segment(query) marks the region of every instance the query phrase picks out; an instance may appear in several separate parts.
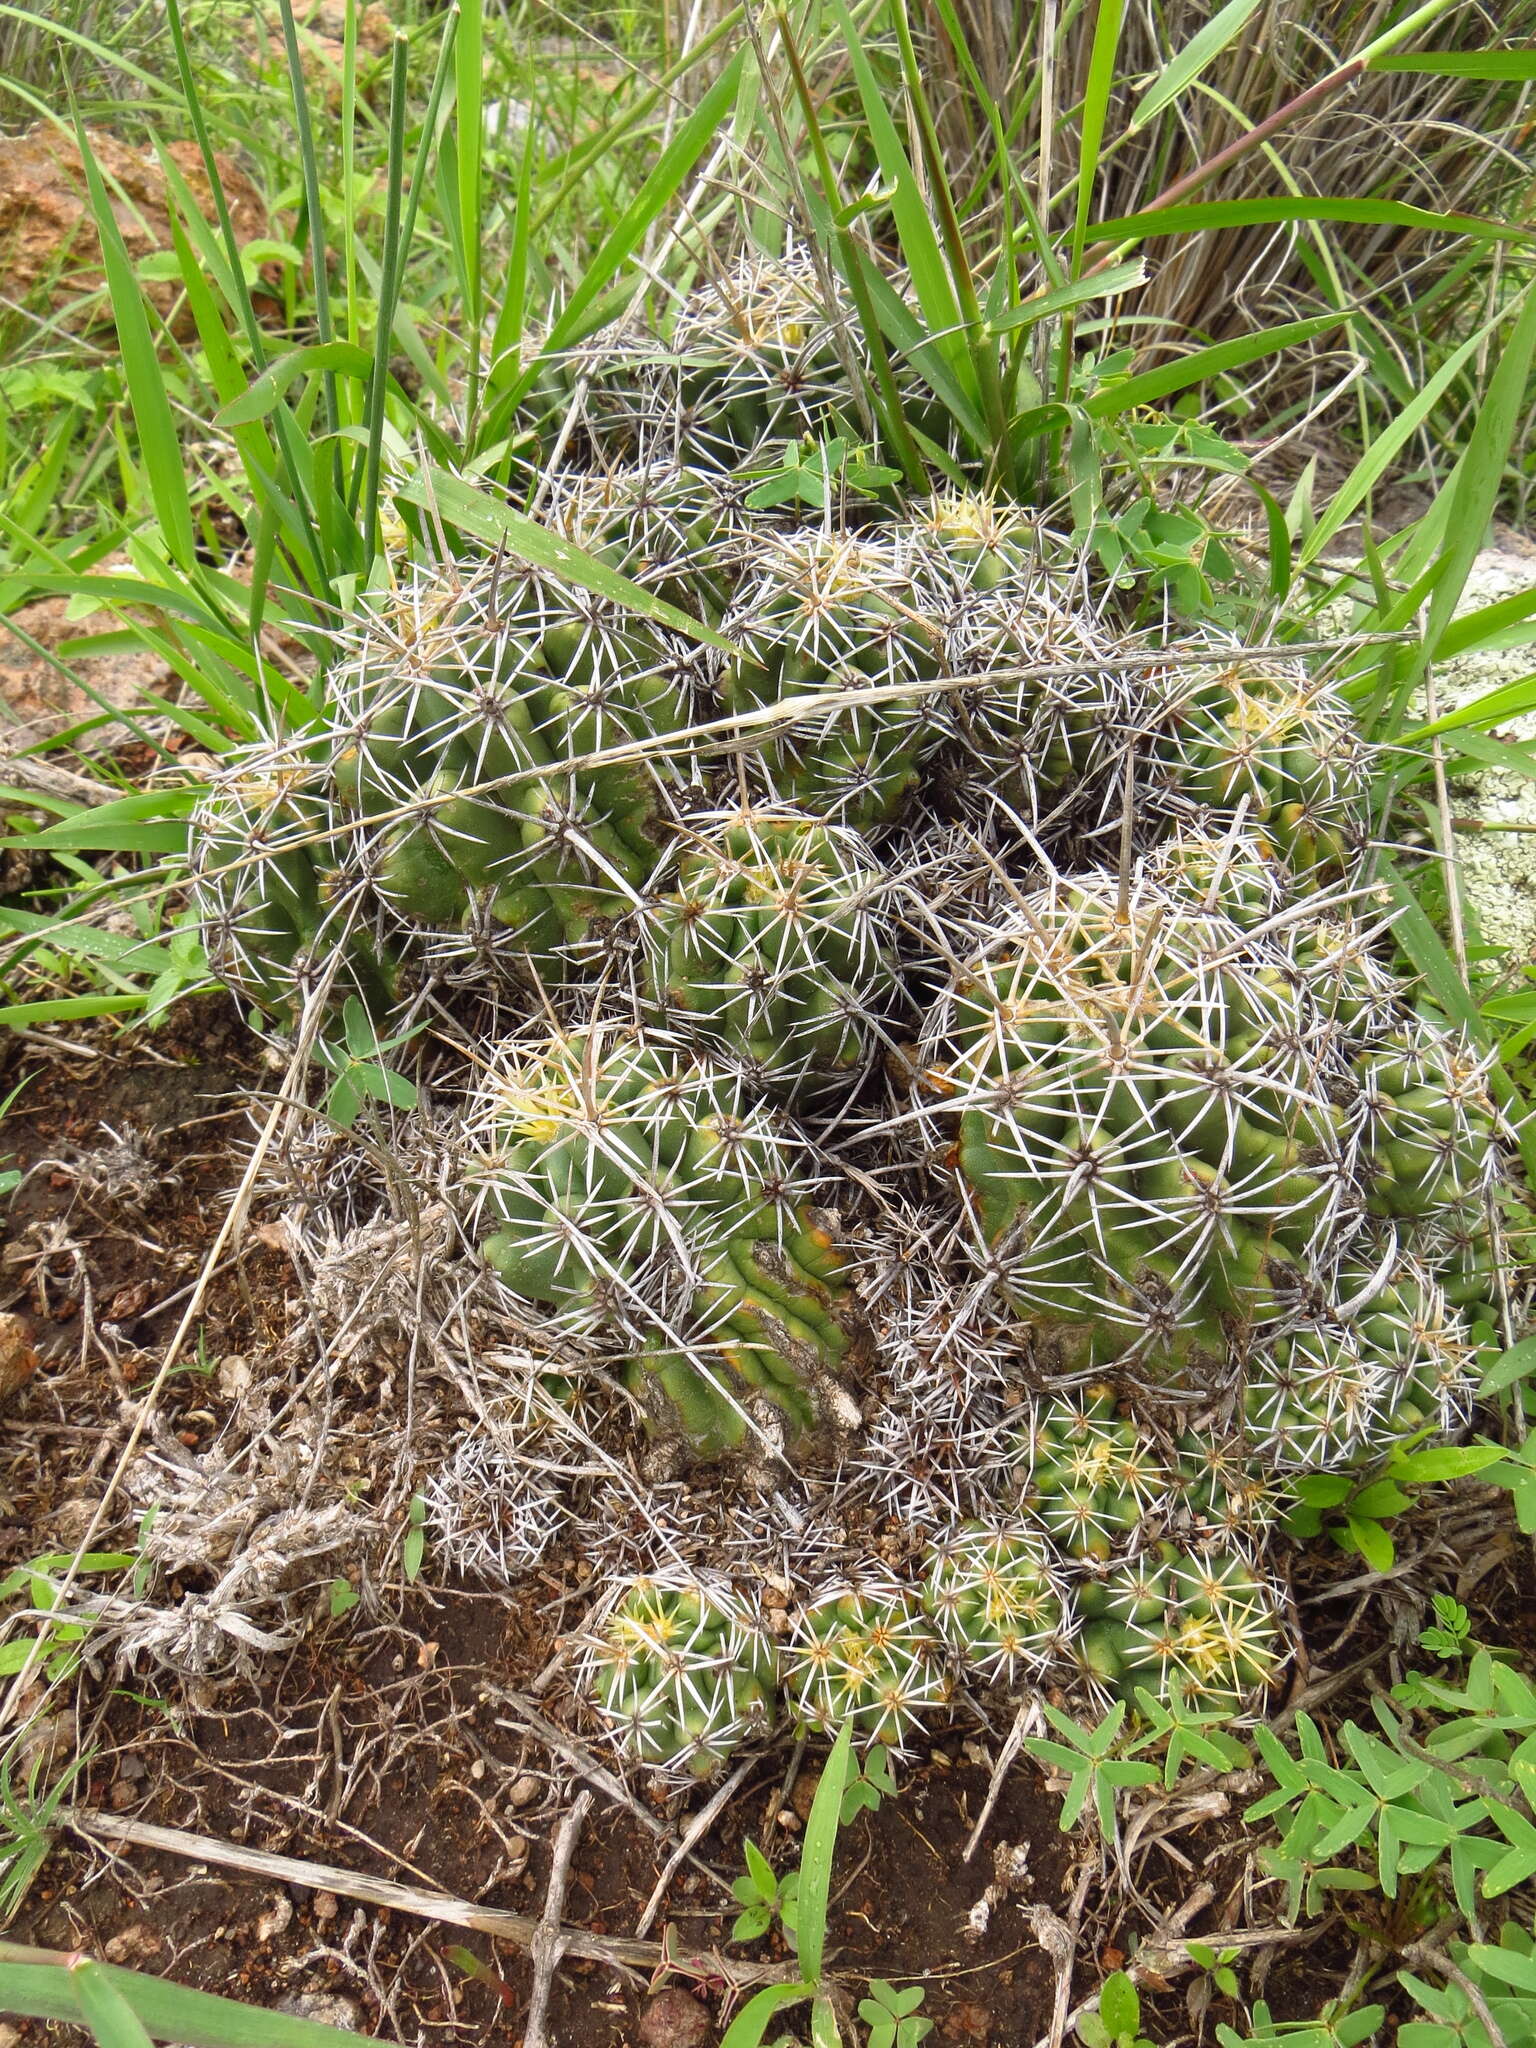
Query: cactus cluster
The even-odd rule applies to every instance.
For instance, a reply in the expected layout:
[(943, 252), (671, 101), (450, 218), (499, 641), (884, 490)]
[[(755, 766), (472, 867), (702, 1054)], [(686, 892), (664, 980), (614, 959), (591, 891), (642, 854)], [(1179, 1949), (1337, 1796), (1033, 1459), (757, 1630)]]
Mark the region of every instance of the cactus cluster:
[[(1264, 1569), (1271, 1524), (1295, 1473), (1347, 1467), (1460, 1419), (1496, 1302), (1503, 1132), (1481, 1062), (1395, 973), (1389, 920), (1371, 912), (1370, 757), (1332, 675), (1146, 606), (1038, 511), (1001, 500), (955, 458), (921, 491), (844, 461), (872, 432), (859, 328), (814, 264), (792, 255), (720, 268), (649, 331), (633, 320), (535, 364), (508, 444), (546, 538), (535, 559), (396, 560), (339, 632), (323, 711), (230, 757), (193, 818), (192, 896), (216, 971), (280, 1030), (354, 999), (397, 1044), (430, 1020), (433, 1059), (468, 1052), (465, 1201), (498, 1302), (621, 1430), (639, 1406), (672, 1471), (740, 1451), (752, 1486), (820, 1485), (846, 1535), (837, 1583), (810, 1573), (778, 1637), (739, 1586), (682, 1575), (619, 1588), (594, 1632), (587, 1690), (637, 1761), (704, 1772), (783, 1711), (793, 1726), (898, 1743), (962, 1681), (1186, 1690), (1241, 1708), (1279, 1669), (1278, 1600)], [(917, 366), (893, 366), (921, 446), (939, 447)], [(818, 448), (823, 502), (764, 486)]]
[(1107, 1690), (1132, 1703), (1139, 1688), (1165, 1698), (1176, 1688), (1203, 1707), (1222, 1706), (1235, 1712), (1271, 1681), (1280, 1663), (1278, 1616), (1273, 1593), (1240, 1552), (1214, 1547), (1188, 1551), (1165, 1540), (1085, 1585), (1081, 1597), (1085, 1620), (1078, 1652), (1084, 1669)]

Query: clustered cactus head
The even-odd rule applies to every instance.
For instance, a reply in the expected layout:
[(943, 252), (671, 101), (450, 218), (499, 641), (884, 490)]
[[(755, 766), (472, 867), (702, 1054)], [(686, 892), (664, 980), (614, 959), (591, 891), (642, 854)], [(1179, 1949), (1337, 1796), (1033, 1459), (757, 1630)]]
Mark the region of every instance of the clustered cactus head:
[(1106, 1560), (1128, 1546), (1147, 1517), (1165, 1511), (1172, 1480), (1155, 1446), (1133, 1421), (1117, 1414), (1113, 1389), (1098, 1385), (1081, 1398), (1062, 1396), (1040, 1399), (1020, 1436), (1018, 1473), (1021, 1505), (1063, 1556), (1076, 1561)]
[(924, 1030), (920, 1098), (955, 1135), (955, 1166), (977, 1256), (1077, 1369), (1125, 1361), (1156, 1382), (1225, 1359), (1231, 1328), (1278, 1312), (1277, 1262), (1304, 1262), (1312, 1244), (1332, 1230), (1341, 1188), (1342, 1114), (1316, 1081), (1297, 994), (1264, 959), (1247, 957), (1240, 927), (1138, 876), (1128, 892), (1109, 874), (1059, 881), (1021, 903), (1014, 921), (950, 983)]
[(398, 964), (381, 933), (365, 875), (342, 866), (345, 844), (323, 772), (307, 750), (269, 737), (228, 758), (192, 817), (193, 894), (211, 967), (232, 990), (269, 1016), (295, 1023), (310, 996), (336, 1002), (356, 994), (372, 1009), (384, 1010), (393, 999)]
[(726, 274), (706, 281), (682, 304), (673, 323), (665, 372), (656, 385), (658, 425), (688, 457), (730, 470), (747, 463), (766, 443), (822, 439), (842, 427), (856, 427), (857, 414), (850, 398), (847, 367), (857, 346), (856, 330), (844, 305), (827, 306), (826, 282), (809, 258), (747, 258)]
[(738, 496), (720, 474), (661, 461), (559, 478), (546, 517), (551, 530), (655, 596), (697, 616), (719, 618), (729, 601), (734, 554), (747, 533)]
[[(1088, 848), (1088, 858), (1109, 858), (1119, 832), (1125, 777), (1136, 777), (1138, 755), (1145, 757), (1147, 735), (1138, 727), (1138, 709), (1123, 680), (1101, 665), (1098, 636), (1069, 599), (1044, 577), (1000, 576), (981, 595), (961, 602), (956, 613), (950, 653), (956, 674), (975, 681), (952, 693), (949, 714), (953, 738), (942, 765), (945, 806), (1007, 838), (1023, 835), (1037, 846)], [(967, 574), (966, 551), (950, 544), (950, 558)]]
[(1171, 717), (1174, 772), (1170, 782), (1180, 806), (1230, 815), (1241, 811), (1246, 827), (1298, 878), (1345, 871), (1353, 858), (1365, 829), (1361, 745), (1346, 708), (1327, 686), (1244, 664), (1208, 678), (1198, 675), (1183, 681)]
[(474, 1179), (486, 1258), (510, 1290), (575, 1332), (620, 1332), (634, 1343), (633, 1377), (662, 1387), (696, 1443), (717, 1450), (743, 1441), (749, 1390), (774, 1405), (792, 1429), (809, 1428), (815, 1416), (812, 1388), (833, 1372), (852, 1346), (852, 1315), (838, 1276), (842, 1263), (805, 1173), (804, 1151), (760, 1108), (745, 1101), (741, 1079), (698, 1062), (679, 1046), (615, 1024), (502, 1047), (471, 1122)]
[[(812, 815), (866, 831), (894, 821), (914, 789), (922, 765), (944, 739), (939, 698), (928, 688), (946, 673), (945, 631), (922, 587), (922, 554), (909, 540), (826, 534), (818, 529), (769, 538), (754, 572), (744, 578), (722, 628), (740, 650), (724, 667), (719, 689), (726, 712), (746, 718), (743, 774), (773, 800), (792, 803)], [(793, 724), (765, 723), (761, 714), (805, 699)]]
[(599, 1711), (626, 1752), (638, 1763), (707, 1777), (742, 1743), (766, 1735), (775, 1718), (776, 1654), (771, 1640), (750, 1605), (727, 1584), (652, 1577), (637, 1579), (617, 1591), (592, 1634), (584, 1676)]
[(689, 827), (655, 880), (642, 931), (649, 1002), (659, 1019), (729, 1057), (763, 1093), (790, 1104), (854, 1088), (878, 1043), (878, 1016), (896, 981), (888, 880), (865, 843), (849, 830), (817, 822), (798, 812), (748, 809), (703, 817)]
[(1105, 1690), (1133, 1704), (1138, 1687), (1166, 1700), (1176, 1688), (1190, 1703), (1238, 1711), (1271, 1681), (1280, 1663), (1277, 1600), (1272, 1590), (1240, 1552), (1216, 1548), (1186, 1550), (1165, 1541), (1081, 1587), (1080, 1599), (1085, 1618), (1078, 1651), (1083, 1672)]
[(1306, 1470), (1349, 1461), (1366, 1447), (1379, 1396), (1379, 1383), (1348, 1327), (1316, 1321), (1279, 1335), (1248, 1362), (1243, 1401), (1244, 1419), (1255, 1454), (1287, 1469)]
[(332, 772), (339, 799), (373, 847), (378, 893), (405, 921), (444, 926), (463, 919), (469, 898), (483, 892), (496, 919), (513, 930), (542, 975), (558, 975), (632, 910), (660, 851), (687, 767), (687, 750), (675, 738), (693, 722), (691, 651), (678, 637), (581, 589), (501, 562), (460, 581), (415, 581), (363, 627), (353, 655), (335, 673), (337, 740)]
[(855, 1582), (830, 1585), (800, 1608), (780, 1665), (786, 1701), (798, 1729), (833, 1735), (848, 1722), (860, 1738), (900, 1749), (923, 1713), (947, 1702), (951, 1690), (939, 1639), (920, 1598), (900, 1582), (870, 1570)]
[[(1341, 691), (1323, 675), (1149, 609), (1040, 515), (982, 489), (951, 449), (941, 488), (903, 492), (869, 454), (859, 326), (815, 263), (790, 255), (717, 270), (649, 330), (635, 320), (539, 361), (509, 440), (561, 573), (498, 558), (431, 568), (402, 562), (339, 636), (327, 710), (295, 737), (276, 732), (221, 772), (193, 821), (195, 900), (215, 966), (248, 1001), (288, 1027), (351, 995), (390, 1033), (430, 1015), (490, 1038), (467, 1125), (471, 1214), (507, 1303), (570, 1374), (613, 1362), (674, 1455), (772, 1454), (784, 1479), (826, 1451), (839, 1534), (803, 1572), (781, 1664), (793, 1724), (899, 1745), (963, 1672), (1012, 1688), (1082, 1675), (1132, 1701), (1139, 1686), (1241, 1707), (1278, 1669), (1277, 1598), (1256, 1562), (1292, 1474), (1348, 1466), (1459, 1418), (1497, 1286), (1501, 1128), (1482, 1064), (1443, 1019), (1413, 1010), (1370, 893), (1369, 760)], [(638, 1761), (706, 1772), (773, 1713), (773, 1660), (745, 1595), (683, 1577), (625, 1585), (607, 1609), (588, 1676), (599, 1709)], [(926, 445), (945, 441), (898, 349), (893, 370)]]
[(948, 1647), (986, 1683), (1008, 1683), (1039, 1674), (1060, 1657), (1073, 1630), (1070, 1596), (1039, 1539), (1024, 1525), (996, 1527), (969, 1522), (933, 1552), (925, 1589), (926, 1609)]

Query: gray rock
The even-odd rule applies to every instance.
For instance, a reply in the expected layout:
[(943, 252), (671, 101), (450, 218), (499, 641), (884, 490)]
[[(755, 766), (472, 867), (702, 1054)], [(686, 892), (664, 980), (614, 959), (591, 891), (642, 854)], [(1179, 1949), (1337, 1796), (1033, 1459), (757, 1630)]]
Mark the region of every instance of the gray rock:
[[(1497, 826), (1527, 827), (1518, 830), (1462, 831), (1456, 835), (1457, 856), (1478, 940), (1523, 961), (1536, 962), (1536, 781), (1506, 770), (1492, 769), (1453, 778), (1451, 789), (1453, 814)], [(1436, 667), (1435, 678), (1440, 715), (1536, 671), (1535, 643), (1460, 656)], [(1481, 553), (1472, 567), (1458, 610), (1458, 616), (1536, 588), (1536, 551), (1512, 537)], [(1499, 734), (1525, 742), (1536, 741), (1535, 712), (1499, 723)], [(1454, 748), (1455, 734), (1447, 736), (1447, 748)]]

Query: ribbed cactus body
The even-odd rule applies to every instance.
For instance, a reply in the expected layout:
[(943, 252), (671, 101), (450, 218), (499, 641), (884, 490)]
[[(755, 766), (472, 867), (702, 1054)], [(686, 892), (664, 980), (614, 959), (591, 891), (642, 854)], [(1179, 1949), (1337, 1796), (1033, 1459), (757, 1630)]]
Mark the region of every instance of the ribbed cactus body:
[(726, 1584), (677, 1577), (641, 1578), (620, 1589), (596, 1628), (585, 1663), (584, 1678), (598, 1710), (628, 1755), (641, 1763), (702, 1778), (714, 1772), (742, 1742), (766, 1735), (775, 1714), (776, 1655), (771, 1639), (742, 1595)]
[(375, 928), (376, 919), (364, 872), (345, 873), (339, 865), (349, 853), (348, 835), (331, 799), (326, 777), (306, 746), (270, 738), (230, 759), (193, 813), (189, 829), (194, 901), (213, 971), (242, 997), (273, 1018), (294, 1022), (308, 995), (327, 989), (331, 1002), (358, 995), (378, 1021), (388, 1015), (395, 988), (396, 962)]
[(832, 1372), (849, 1350), (851, 1319), (838, 1275), (842, 1262), (803, 1175), (802, 1156), (766, 1113), (745, 1104), (740, 1082), (668, 1044), (643, 1041), (631, 1031), (595, 1026), (534, 1045), (505, 1047), (485, 1085), (474, 1122), (479, 1212), (486, 1258), (508, 1287), (573, 1332), (623, 1331), (636, 1347), (633, 1371), (643, 1384), (652, 1375), (673, 1399), (689, 1435), (710, 1452), (740, 1441), (745, 1427), (739, 1397), (751, 1388), (767, 1396), (796, 1428), (814, 1419), (813, 1381)]
[(1039, 1537), (1025, 1526), (992, 1527), (970, 1522), (932, 1552), (925, 1586), (926, 1609), (947, 1645), (987, 1683), (1007, 1682), (1042, 1671), (1063, 1652), (1074, 1628), (1070, 1596)]
[(735, 469), (768, 443), (822, 438), (856, 419), (845, 360), (856, 333), (842, 304), (828, 305), (822, 278), (808, 259), (745, 259), (726, 274), (701, 284), (680, 306), (671, 330), (667, 372), (656, 387), (663, 427), (681, 459)]
[(1321, 1470), (1351, 1464), (1368, 1444), (1373, 1420), (1382, 1404), (1387, 1387), (1380, 1364), (1368, 1361), (1350, 1327), (1320, 1318), (1276, 1336), (1247, 1359), (1242, 1411), (1251, 1446), (1258, 1457), (1284, 1470)]
[(1240, 1710), (1269, 1684), (1280, 1663), (1277, 1604), (1274, 1594), (1241, 1552), (1218, 1547), (1186, 1550), (1166, 1542), (1083, 1586), (1080, 1596), (1085, 1618), (1078, 1655), (1085, 1673), (1131, 1704), (1139, 1687), (1165, 1699), (1176, 1686), (1193, 1705)]
[(1168, 1514), (1172, 1480), (1154, 1445), (1132, 1420), (1118, 1414), (1111, 1390), (1097, 1387), (1081, 1398), (1062, 1396), (1039, 1399), (1020, 1438), (1018, 1471), (1021, 1505), (1061, 1555), (1076, 1561), (1104, 1561), (1131, 1546), (1145, 1520), (1160, 1522)]
[(1485, 1066), (1458, 1033), (1417, 1018), (1380, 1037), (1357, 1058), (1354, 1066), (1370, 1211), (1380, 1217), (1420, 1220), (1477, 1209), (1497, 1173), (1496, 1116), (1488, 1091)]
[(877, 1044), (877, 1018), (895, 983), (893, 932), (887, 879), (864, 843), (852, 832), (792, 813), (749, 809), (692, 821), (658, 875), (642, 929), (649, 1002), (662, 1021), (728, 1056), (758, 1089), (785, 1103), (805, 1102), (855, 1085)]
[(738, 551), (746, 534), (745, 521), (730, 482), (717, 474), (658, 461), (572, 477), (564, 482), (546, 515), (553, 531), (656, 596), (699, 618), (718, 619), (728, 606)]
[(722, 629), (741, 651), (723, 669), (719, 687), (727, 714), (743, 716), (805, 698), (808, 709), (789, 727), (742, 726), (741, 756), (746, 774), (779, 800), (864, 831), (890, 822), (899, 814), (924, 762), (944, 736), (936, 700), (921, 687), (945, 674), (944, 632), (915, 580), (923, 568), (919, 551), (899, 543), (825, 535), (818, 530), (767, 538), (755, 572), (744, 579)]
[(688, 772), (686, 748), (669, 742), (692, 718), (687, 649), (662, 629), (576, 589), (499, 565), (458, 586), (417, 585), (360, 633), (354, 656), (337, 674), (338, 728), (333, 777), (341, 801), (372, 841), (376, 888), (401, 917), (434, 926), (456, 922), (472, 893), (486, 891), (496, 917), (526, 936), (527, 950), (545, 971), (629, 912), (657, 856), (678, 783)]
[(1285, 896), (1285, 872), (1258, 840), (1245, 833), (1212, 833), (1191, 825), (1175, 825), (1148, 856), (1145, 864), (1147, 872), (1164, 890), (1188, 897), (1246, 929), (1266, 924), (1280, 912)]
[[(1138, 730), (1134, 706), (1120, 678), (1102, 668), (1096, 646), (1077, 615), (1043, 575), (1032, 578), (1020, 572), (959, 603), (951, 643), (954, 672), (975, 682), (951, 695), (949, 710), (956, 741), (946, 783), (951, 808), (982, 818), (1005, 835), (1023, 831), (1050, 850), (1093, 845), (1096, 836), (1118, 835), (1123, 775), (1134, 771)], [(963, 557), (954, 573), (966, 574)]]
[(1364, 833), (1361, 745), (1345, 705), (1327, 685), (1236, 663), (1212, 677), (1198, 675), (1177, 681), (1169, 728), (1176, 761), (1174, 787), (1179, 803), (1231, 814), (1241, 809), (1246, 827), (1299, 877), (1348, 867)]
[(1123, 907), (1114, 877), (1092, 875), (1057, 884), (1024, 902), (1016, 920), (954, 980), (924, 1029), (921, 1093), (953, 1136), (955, 1169), (973, 1222), (976, 1251), (1076, 1368), (1133, 1357), (1153, 1378), (1225, 1354), (1233, 1335), (1280, 1310), (1280, 1273), (1325, 1235), (1341, 1182), (1343, 1115), (1318, 1082), (1299, 997), (1273, 963), (1247, 954), (1240, 927), (1139, 877)]
[(924, 1712), (944, 1704), (950, 1693), (937, 1634), (919, 1598), (896, 1581), (869, 1574), (852, 1584), (840, 1583), (826, 1588), (800, 1609), (780, 1661), (784, 1699), (799, 1728), (833, 1736), (849, 1722), (860, 1738), (900, 1748)]
[(1008, 587), (1021, 600), (1038, 594), (1043, 577), (1037, 554), (1037, 522), (1021, 508), (986, 492), (953, 491), (934, 494), (917, 518), (917, 531), (929, 542), (944, 570), (963, 590), (986, 594)]
[(1350, 1331), (1363, 1357), (1379, 1376), (1379, 1397), (1370, 1419), (1368, 1435), (1373, 1446), (1384, 1446), (1421, 1430), (1441, 1431), (1456, 1425), (1470, 1405), (1473, 1351), (1464, 1322), (1431, 1273), (1414, 1257), (1379, 1257), (1364, 1247), (1340, 1267), (1335, 1285)]

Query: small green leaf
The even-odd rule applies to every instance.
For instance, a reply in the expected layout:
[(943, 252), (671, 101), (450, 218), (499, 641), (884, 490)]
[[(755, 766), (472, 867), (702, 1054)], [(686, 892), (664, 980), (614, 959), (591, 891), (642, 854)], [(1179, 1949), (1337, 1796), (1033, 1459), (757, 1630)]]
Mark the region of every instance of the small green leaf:
[(1395, 1557), (1395, 1547), (1389, 1534), (1380, 1524), (1364, 1516), (1350, 1513), (1345, 1526), (1352, 1545), (1374, 1572), (1383, 1573), (1390, 1571)]
[(1479, 1382), (1478, 1393), (1483, 1396), (1491, 1396), (1536, 1373), (1536, 1336), (1522, 1340), (1498, 1356), (1489, 1366)]
[(771, 1985), (756, 1993), (740, 2011), (720, 2042), (720, 2048), (760, 2048), (769, 2026), (775, 2017), (789, 2006), (815, 1997), (815, 1986), (809, 1983)]
[(1124, 1971), (1117, 1971), (1105, 1979), (1099, 1998), (1099, 2014), (1110, 2034), (1115, 2037), (1126, 2036), (1134, 2038), (1139, 2031), (1140, 2011), (1139, 1995), (1131, 1978)]

